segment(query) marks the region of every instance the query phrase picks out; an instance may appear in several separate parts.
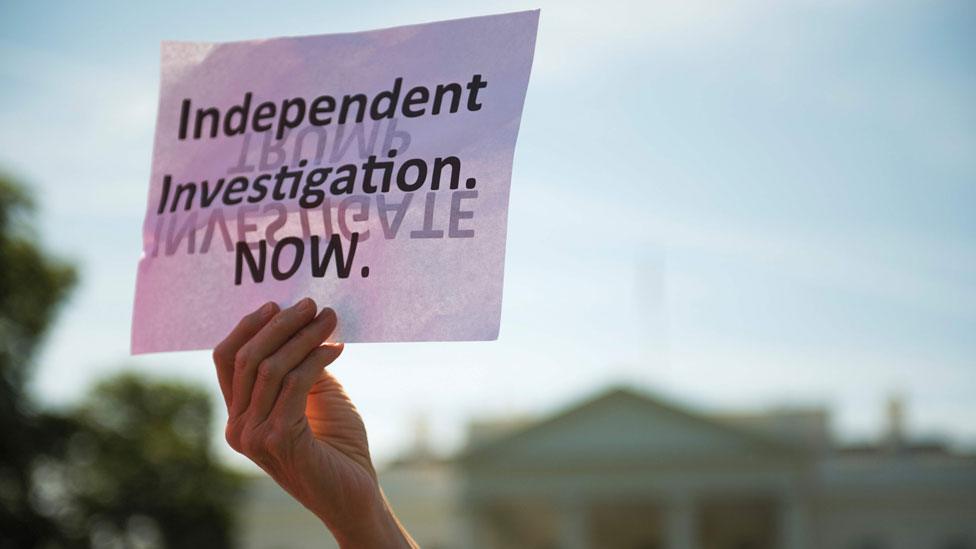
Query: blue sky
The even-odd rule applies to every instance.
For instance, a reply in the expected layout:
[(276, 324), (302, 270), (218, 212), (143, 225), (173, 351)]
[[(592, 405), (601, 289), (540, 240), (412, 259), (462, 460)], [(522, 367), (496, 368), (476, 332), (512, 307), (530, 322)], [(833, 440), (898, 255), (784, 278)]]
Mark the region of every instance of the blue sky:
[(0, 167), (36, 188), (44, 243), (81, 266), (82, 281), (41, 355), (34, 389), (45, 402), (68, 404), (99, 376), (125, 367), (195, 380), (217, 392), (207, 352), (128, 357), (129, 323), (149, 170), (157, 93), (160, 39), (216, 41), (349, 31), (541, 7), (541, 25), (513, 176), (501, 339), (493, 343), (354, 345), (334, 367), (366, 418), (375, 450), (387, 458), (409, 441), (413, 417), (427, 415), (437, 444), (447, 450), (459, 444), (471, 416), (547, 411), (611, 384), (630, 383), (704, 409), (735, 409), (808, 404), (832, 407), (837, 431), (847, 439), (871, 438), (880, 427), (883, 400), (893, 391), (906, 395), (912, 431), (976, 446), (976, 32), (976, 6), (969, 2), (751, 0), (717, 3), (694, 0), (686, 2), (414, 3), (239, 2), (99, 3), (11, 2), (0, 4)]

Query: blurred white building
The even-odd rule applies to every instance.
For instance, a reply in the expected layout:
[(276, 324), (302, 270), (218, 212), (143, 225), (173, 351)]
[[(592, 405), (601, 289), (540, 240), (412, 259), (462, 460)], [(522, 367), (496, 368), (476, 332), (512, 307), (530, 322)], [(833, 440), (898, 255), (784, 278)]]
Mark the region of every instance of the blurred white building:
[[(953, 453), (939, 444), (912, 444), (903, 436), (900, 405), (892, 405), (890, 430), (878, 445), (838, 448), (830, 440), (827, 413), (822, 410), (777, 411), (759, 414), (707, 416), (629, 389), (613, 389), (541, 420), (473, 424), (469, 448), (452, 460), (439, 460), (419, 448), (381, 473), (381, 483), (397, 513), (423, 548), (681, 549), (976, 549), (976, 457)], [(268, 479), (253, 480), (242, 520), (241, 543), (246, 549), (297, 549), (335, 546), (322, 525)]]

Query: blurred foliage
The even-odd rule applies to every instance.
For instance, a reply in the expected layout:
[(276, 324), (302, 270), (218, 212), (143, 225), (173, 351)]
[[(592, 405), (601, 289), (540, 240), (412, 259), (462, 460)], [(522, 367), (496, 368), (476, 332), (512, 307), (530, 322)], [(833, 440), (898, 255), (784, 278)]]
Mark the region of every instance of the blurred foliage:
[(239, 492), (239, 479), (216, 460), (209, 447), (213, 414), (210, 400), (204, 390), (173, 382), (149, 381), (128, 373), (100, 383), (71, 414), (59, 414), (38, 409), (30, 400), (26, 387), (33, 369), (36, 353), (59, 308), (74, 286), (77, 276), (71, 266), (49, 256), (38, 245), (32, 224), (33, 205), (25, 189), (0, 176), (0, 549), (16, 548), (159, 547), (231, 547), (232, 503)]
[(224, 548), (232, 546), (230, 535), (233, 524), (232, 507), (239, 490), (239, 479), (220, 464), (210, 451), (213, 416), (210, 398), (204, 390), (175, 382), (149, 382), (131, 372), (98, 384), (78, 410), (76, 417), (84, 428), (71, 439), (63, 475), (67, 480), (70, 492), (68, 499), (77, 508), (72, 511), (88, 518), (97, 546)]
[(34, 352), (57, 310), (59, 305), (74, 286), (76, 275), (72, 267), (47, 256), (36, 246), (29, 216), (33, 213), (33, 206), (24, 189), (0, 176), (0, 366), (5, 384), (14, 392), (13, 397), (22, 394)]
[(25, 386), (32, 368), (34, 354), (60, 304), (74, 286), (75, 272), (71, 267), (47, 256), (35, 245), (29, 219), (34, 210), (25, 190), (0, 176), (0, 434), (0, 547), (36, 547), (44, 543), (67, 547), (78, 546), (82, 539), (67, 534), (51, 519), (37, 510), (34, 504), (32, 473), (38, 463), (62, 454), (68, 437), (75, 429), (73, 422), (34, 410), (26, 395)]

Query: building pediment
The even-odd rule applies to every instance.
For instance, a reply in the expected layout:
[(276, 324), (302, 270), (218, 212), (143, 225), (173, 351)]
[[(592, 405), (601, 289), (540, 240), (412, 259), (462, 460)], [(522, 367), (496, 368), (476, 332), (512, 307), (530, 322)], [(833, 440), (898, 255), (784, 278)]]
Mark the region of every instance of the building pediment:
[(461, 460), (469, 464), (491, 464), (500, 466), (539, 465), (554, 467), (561, 465), (612, 463), (618, 468), (627, 464), (740, 462), (797, 458), (801, 455), (793, 448), (689, 411), (661, 400), (626, 389), (614, 389), (550, 418), (471, 448)]

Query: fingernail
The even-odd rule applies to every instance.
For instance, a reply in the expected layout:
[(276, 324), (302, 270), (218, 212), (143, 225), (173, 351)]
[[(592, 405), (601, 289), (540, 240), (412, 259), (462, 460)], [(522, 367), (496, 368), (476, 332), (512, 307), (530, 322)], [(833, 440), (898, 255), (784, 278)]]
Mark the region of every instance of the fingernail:
[(322, 318), (325, 319), (331, 317), (336, 317), (336, 313), (331, 307), (327, 307), (323, 309), (321, 313), (320, 313)]
[(310, 298), (305, 298), (300, 301), (296, 309), (301, 312), (307, 312), (315, 307), (314, 301)]
[(267, 302), (259, 309), (259, 313), (262, 318), (266, 318), (270, 316), (274, 313), (275, 307), (275, 302)]

